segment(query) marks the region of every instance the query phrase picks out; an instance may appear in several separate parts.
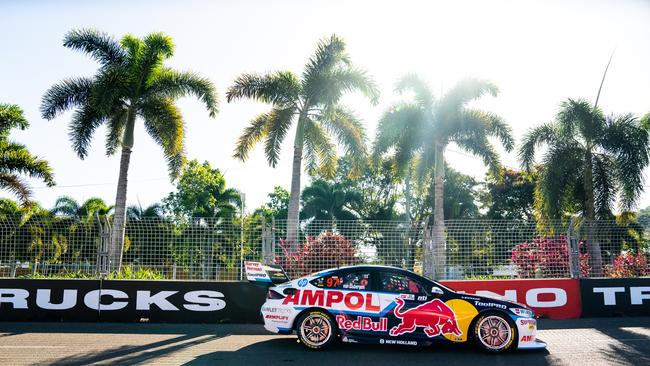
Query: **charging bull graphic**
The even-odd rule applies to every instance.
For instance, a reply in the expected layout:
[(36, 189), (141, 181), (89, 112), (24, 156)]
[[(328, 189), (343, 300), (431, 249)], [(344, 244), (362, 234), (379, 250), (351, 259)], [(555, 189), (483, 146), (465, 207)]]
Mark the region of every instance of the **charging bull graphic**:
[(405, 303), (403, 298), (397, 298), (395, 301), (397, 304), (394, 311), (394, 315), (401, 320), (402, 323), (390, 329), (389, 335), (395, 336), (416, 331), (417, 327), (423, 327), (424, 332), (429, 338), (444, 334), (453, 334), (460, 336), (462, 333), (458, 326), (456, 318), (451, 308), (439, 299), (435, 299), (410, 309), (403, 310)]

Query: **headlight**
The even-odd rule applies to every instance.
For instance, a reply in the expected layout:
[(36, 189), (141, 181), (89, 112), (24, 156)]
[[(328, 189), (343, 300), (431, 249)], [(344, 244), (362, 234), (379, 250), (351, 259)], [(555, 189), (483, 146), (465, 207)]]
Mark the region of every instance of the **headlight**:
[(518, 316), (532, 318), (534, 318), (534, 312), (531, 310), (526, 309), (522, 308), (510, 308), (510, 311), (517, 315)]

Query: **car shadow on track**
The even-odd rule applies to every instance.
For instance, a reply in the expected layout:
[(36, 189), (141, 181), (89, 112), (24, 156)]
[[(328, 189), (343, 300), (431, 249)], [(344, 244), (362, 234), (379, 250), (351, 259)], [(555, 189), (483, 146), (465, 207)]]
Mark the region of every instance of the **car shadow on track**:
[(373, 345), (349, 344), (337, 344), (333, 348), (323, 351), (312, 351), (305, 348), (294, 338), (288, 337), (258, 342), (231, 352), (216, 351), (202, 355), (184, 364), (186, 366), (247, 363), (260, 363), (266, 365), (308, 364), (313, 365), (325, 364), (330, 365), (361, 364), (376, 366), (386, 365), (399, 366), (414, 364), (418, 365), (435, 363), (449, 365), (464, 365), (473, 364), (480, 366), (511, 364), (523, 364), (527, 366), (542, 365), (552, 365), (556, 363), (546, 350), (513, 352), (501, 355), (487, 354), (467, 345), (438, 345), (430, 347), (389, 346)]

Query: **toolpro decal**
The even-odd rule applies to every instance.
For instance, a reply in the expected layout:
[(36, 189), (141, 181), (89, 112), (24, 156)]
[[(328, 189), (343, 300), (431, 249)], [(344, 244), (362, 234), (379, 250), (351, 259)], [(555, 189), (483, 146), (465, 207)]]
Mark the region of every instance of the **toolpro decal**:
[(371, 317), (359, 316), (354, 320), (349, 319), (344, 315), (337, 315), (336, 319), (339, 329), (346, 330), (355, 330), (368, 331), (385, 332), (387, 329), (387, 318), (379, 318), (379, 321), (373, 321)]
[(409, 309), (403, 310), (405, 304), (404, 299), (399, 298), (395, 299), (396, 305), (394, 311), (394, 315), (401, 320), (401, 323), (391, 329), (389, 333), (391, 336), (395, 336), (416, 331), (418, 327), (422, 327), (425, 334), (429, 337), (434, 337), (443, 334), (454, 334), (458, 336), (463, 334), (459, 327), (454, 313), (450, 307), (439, 299), (434, 299), (431, 301)]
[(283, 301), (283, 305), (310, 306), (333, 307), (351, 310), (361, 310), (369, 312), (379, 312), (380, 308), (378, 304), (378, 296), (371, 293), (351, 292), (346, 292), (331, 290), (327, 291), (323, 290), (297, 290), (293, 293), (287, 296)]

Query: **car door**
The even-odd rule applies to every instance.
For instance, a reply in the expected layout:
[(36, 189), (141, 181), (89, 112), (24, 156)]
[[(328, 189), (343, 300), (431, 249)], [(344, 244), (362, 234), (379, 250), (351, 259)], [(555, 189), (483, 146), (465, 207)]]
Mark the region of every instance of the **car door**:
[(380, 294), (381, 308), (390, 309), (386, 314), (388, 321), (388, 336), (423, 342), (430, 342), (438, 339), (441, 333), (439, 327), (441, 317), (448, 316), (449, 307), (444, 304), (446, 293), (438, 287), (434, 292), (434, 286), (427, 288), (430, 284), (406, 272), (386, 270), (378, 272), (378, 288)]
[(325, 289), (324, 300), (324, 307), (333, 314), (342, 335), (372, 336), (387, 330), (387, 321), (380, 319), (380, 296), (374, 291), (375, 273), (369, 269), (352, 269), (343, 271), (338, 271), (311, 282), (317, 287)]

